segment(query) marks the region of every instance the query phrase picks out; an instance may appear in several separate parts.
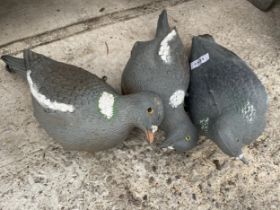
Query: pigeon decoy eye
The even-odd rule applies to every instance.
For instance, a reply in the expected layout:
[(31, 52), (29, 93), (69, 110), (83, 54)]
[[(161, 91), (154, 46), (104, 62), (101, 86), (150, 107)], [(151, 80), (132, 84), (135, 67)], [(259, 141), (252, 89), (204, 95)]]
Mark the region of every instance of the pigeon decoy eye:
[(187, 142), (191, 140), (191, 137), (189, 135), (185, 137), (185, 139)]
[(147, 110), (148, 113), (151, 114), (153, 113), (153, 110), (150, 106)]

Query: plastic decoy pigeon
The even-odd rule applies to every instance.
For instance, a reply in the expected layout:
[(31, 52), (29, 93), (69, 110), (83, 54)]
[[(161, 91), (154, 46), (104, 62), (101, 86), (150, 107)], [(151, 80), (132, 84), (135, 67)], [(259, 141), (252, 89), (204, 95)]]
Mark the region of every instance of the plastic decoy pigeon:
[(211, 35), (207, 34), (193, 37), (192, 41), (191, 58), (191, 79), (189, 91), (189, 96), (187, 100), (187, 109), (189, 109), (191, 117), (196, 126), (205, 134), (217, 144), (223, 152), (230, 156), (237, 157), (245, 162), (242, 152), (243, 145), (249, 144), (257, 138), (263, 132), (266, 123), (267, 101), (267, 95), (264, 87), (249, 66), (235, 54), (229, 50), (217, 44)]
[(110, 148), (115, 146), (123, 141), (135, 126), (145, 131), (149, 141), (152, 142), (154, 134), (163, 118), (163, 107), (161, 99), (153, 93), (145, 92), (124, 96), (118, 94), (107, 84), (95, 75), (81, 68), (56, 61), (42, 55), (33, 52), (29, 50), (25, 50), (23, 59), (13, 57), (8, 55), (2, 56), (3, 61), (7, 64), (8, 70), (19, 73), (27, 79), (32, 96), (34, 115), (47, 133), (65, 147), (66, 149), (91, 151), (93, 152)]
[(151, 91), (159, 95), (163, 101), (165, 116), (160, 128), (165, 131), (167, 139), (161, 144), (162, 148), (174, 149), (179, 152), (184, 152), (194, 147), (197, 142), (197, 131), (184, 109), (184, 103), (185, 93), (189, 84), (189, 66), (184, 59), (186, 58), (183, 45), (179, 36), (175, 28), (171, 30), (168, 23), (167, 14), (166, 10), (163, 10), (158, 19), (156, 35), (154, 39), (149, 41), (136, 42), (131, 52), (131, 56), (124, 70), (122, 77), (122, 90), (124, 94), (133, 93), (143, 91)]

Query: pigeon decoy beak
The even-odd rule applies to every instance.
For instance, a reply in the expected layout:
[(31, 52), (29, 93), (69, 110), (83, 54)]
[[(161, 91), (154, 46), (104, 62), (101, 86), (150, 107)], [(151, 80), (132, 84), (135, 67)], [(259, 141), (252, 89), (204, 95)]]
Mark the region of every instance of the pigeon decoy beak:
[(151, 130), (146, 130), (146, 134), (147, 140), (150, 144), (153, 143), (154, 139), (154, 132)]
[(236, 158), (238, 159), (244, 163), (245, 165), (249, 165), (249, 161), (245, 158), (243, 154), (241, 154)]

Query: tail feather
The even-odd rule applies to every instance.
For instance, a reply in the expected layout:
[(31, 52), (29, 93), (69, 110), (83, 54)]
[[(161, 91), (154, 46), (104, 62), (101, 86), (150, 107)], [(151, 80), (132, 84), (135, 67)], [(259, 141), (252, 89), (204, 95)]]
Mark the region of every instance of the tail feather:
[(4, 55), (0, 58), (6, 63), (7, 67), (7, 70), (10, 72), (18, 72), (24, 74), (26, 74), (26, 68), (25, 63), (23, 59), (14, 57), (9, 55)]
[(163, 10), (160, 15), (158, 19), (156, 34), (156, 37), (163, 37), (167, 35), (170, 31), (169, 23), (168, 22), (167, 11), (165, 10)]

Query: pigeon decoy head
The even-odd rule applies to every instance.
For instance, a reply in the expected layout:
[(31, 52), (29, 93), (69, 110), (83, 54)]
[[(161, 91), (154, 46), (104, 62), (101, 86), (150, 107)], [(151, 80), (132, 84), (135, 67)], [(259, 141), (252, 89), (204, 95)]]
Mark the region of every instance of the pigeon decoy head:
[[(154, 135), (163, 119), (164, 115), (164, 110), (161, 98), (155, 94), (150, 92), (141, 92), (139, 93), (133, 94), (128, 96), (126, 100), (130, 100), (130, 104), (135, 107), (135, 108), (131, 110), (135, 110), (134, 113), (130, 113), (130, 115), (134, 118), (136, 123), (137, 123), (137, 127), (141, 128), (145, 133), (147, 138), (148, 143), (152, 143), (154, 140)], [(122, 96), (125, 97), (127, 96)]]
[(190, 150), (197, 145), (197, 143), (198, 135), (197, 130), (193, 124), (189, 120), (189, 118), (185, 118), (183, 122), (180, 122), (176, 123), (176, 127), (171, 127), (172, 131), (173, 132), (168, 132), (169, 135), (167, 135), (166, 140), (159, 146), (162, 148), (168, 148), (173, 150), (173, 149), (180, 153), (183, 152)]
[(243, 130), (239, 128), (242, 126), (242, 121), (237, 119), (239, 118), (235, 115), (224, 115), (226, 116), (222, 117), (212, 125), (210, 123), (210, 135), (212, 135), (215, 142), (224, 153), (232, 157), (237, 157), (241, 155), (242, 153), (243, 141), (244, 135), (242, 131)]

